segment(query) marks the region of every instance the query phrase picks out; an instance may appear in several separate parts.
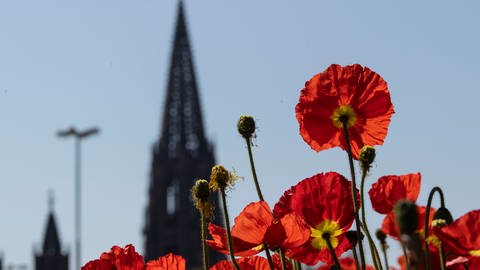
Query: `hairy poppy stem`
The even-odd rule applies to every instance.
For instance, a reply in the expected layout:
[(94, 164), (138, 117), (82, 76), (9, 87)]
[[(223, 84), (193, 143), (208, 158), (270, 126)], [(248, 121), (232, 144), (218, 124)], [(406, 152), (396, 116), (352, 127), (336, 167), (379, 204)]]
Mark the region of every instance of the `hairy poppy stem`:
[(251, 147), (251, 139), (249, 138), (245, 138), (247, 146), (250, 164), (254, 182), (258, 196), (260, 200), (260, 201), (264, 201), (259, 184), (254, 163), (253, 158)]
[(200, 212), (201, 218), (201, 231), (202, 245), (203, 265), (204, 270), (208, 270), (209, 268), (209, 264), (208, 251), (206, 243), (206, 219), (203, 208)]
[(407, 252), (407, 251), (404, 245), (402, 243), (402, 249), (405, 260), (406, 265), (409, 265), (410, 264), (409, 259)]
[(330, 234), (326, 233), (325, 232), (322, 236), (322, 237), (326, 242), (330, 253), (334, 261), (335, 267), (336, 265), (336, 270), (341, 270), (340, 264), (336, 255), (334, 249), (330, 240)]
[[(438, 192), (440, 197), (440, 199), (441, 207), (445, 207), (444, 201), (444, 197), (443, 192), (440, 187), (436, 186), (430, 191), (427, 203), (426, 210), (425, 224), (424, 231), (424, 238), (425, 240), (428, 238), (429, 228), (429, 219), (431, 206), (433, 198), (433, 197), (437, 191)], [(431, 268), (430, 255), (428, 243), (429, 242), (425, 241), (425, 270), (430, 270)]]
[(364, 167), (362, 170), (362, 175), (360, 185), (360, 196), (361, 202), (362, 208), (361, 206), (362, 223), (364, 231), (367, 237), (372, 257), (375, 269), (378, 270), (383, 270), (380, 260), (380, 257), (376, 246), (370, 234), (366, 221), (365, 207), (364, 200), (364, 185), (367, 173), (367, 171)]
[(441, 270), (446, 270), (445, 265), (446, 261), (445, 263), (445, 254), (444, 249), (442, 244), (440, 244), (439, 252), (440, 260), (440, 264)]
[(358, 262), (358, 257), (355, 246), (353, 246), (352, 249), (352, 251), (355, 263), (355, 267), (357, 268), (354, 268), (358, 270), (360, 269), (359, 260)]
[(382, 251), (384, 256), (385, 268), (386, 269), (390, 269), (389, 266), (387, 252), (386, 244), (382, 244)]
[(300, 262), (296, 260), (293, 262), (295, 262), (295, 266), (296, 270), (302, 270), (302, 267)]
[(265, 253), (267, 257), (267, 259), (269, 263), (270, 269), (273, 270), (274, 270), (274, 266), (273, 261), (271, 257), (270, 252), (268, 246), (264, 241), (263, 244), (265, 248)]
[[(254, 163), (253, 158), (253, 156), (251, 148), (251, 141), (250, 137), (246, 138), (245, 139), (247, 146), (250, 164), (254, 182), (258, 196), (260, 201), (264, 201), (264, 200), (258, 180)], [(271, 257), (268, 245), (264, 242), (263, 244), (265, 248), (265, 252), (270, 266), (271, 270), (274, 270), (274, 266), (273, 261)]]
[(357, 203), (356, 192), (355, 169), (354, 169), (352, 153), (349, 134), (346, 120), (343, 120), (342, 122), (345, 140), (346, 140), (347, 151), (350, 169), (351, 175), (351, 181), (352, 179), (351, 188), (352, 198), (355, 215), (355, 219), (357, 235), (358, 239), (358, 244), (360, 256), (362, 268), (364, 270), (366, 269), (365, 256), (364, 257), (363, 243), (361, 237), (361, 232), (359, 215), (358, 213), (359, 207)]
[(280, 247), (279, 251), (280, 249), (280, 255), (282, 267), (282, 270), (287, 270), (286, 264), (286, 260), (284, 252)]
[(236, 270), (240, 270), (240, 268), (236, 261), (234, 254), (232, 241), (230, 229), (230, 225), (227, 207), (226, 200), (225, 190), (224, 188), (220, 188), (221, 192), (223, 211), (224, 218), (226, 229), (228, 247), (231, 259), (234, 266)]

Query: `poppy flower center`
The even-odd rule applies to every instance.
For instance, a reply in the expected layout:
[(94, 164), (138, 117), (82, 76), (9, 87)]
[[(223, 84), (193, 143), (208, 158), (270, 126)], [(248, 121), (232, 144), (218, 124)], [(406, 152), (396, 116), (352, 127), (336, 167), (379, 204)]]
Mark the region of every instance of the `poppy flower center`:
[(343, 232), (338, 223), (334, 221), (330, 220), (325, 220), (318, 225), (314, 228), (311, 228), (311, 237), (315, 238), (311, 242), (312, 247), (319, 250), (328, 248), (327, 239), (331, 244), (334, 249), (338, 246), (339, 242), (337, 237), (343, 233)]
[(355, 123), (357, 119), (356, 115), (354, 111), (351, 106), (347, 105), (341, 105), (341, 106), (335, 109), (331, 117), (334, 126), (338, 128), (343, 128), (343, 124), (345, 124), (348, 128), (352, 127)]
[(473, 256), (479, 257), (480, 255), (480, 249), (476, 250), (473, 250), (469, 251), (469, 254)]

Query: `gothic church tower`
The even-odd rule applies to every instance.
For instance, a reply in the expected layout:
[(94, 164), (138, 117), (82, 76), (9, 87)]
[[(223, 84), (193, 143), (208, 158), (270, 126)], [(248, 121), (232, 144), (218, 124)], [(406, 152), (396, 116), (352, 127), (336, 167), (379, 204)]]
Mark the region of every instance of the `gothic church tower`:
[[(146, 221), (144, 230), (145, 242), (144, 256), (146, 260), (155, 259), (170, 252), (184, 256), (190, 269), (202, 266), (200, 238), (200, 217), (197, 211), (193, 206), (190, 191), (195, 179), (208, 179), (211, 168), (215, 162), (212, 144), (205, 138), (202, 115), (197, 88), (191, 49), (185, 19), (182, 1), (179, 1), (176, 26), (163, 114), (163, 121), (159, 140), (154, 144), (153, 149), (148, 196), (148, 205), (146, 209)], [(221, 257), (213, 251), (209, 253), (217, 257), (211, 259), (212, 263)], [(211, 199), (218, 205), (216, 196)], [(221, 220), (218, 215), (215, 219), (217, 223)]]

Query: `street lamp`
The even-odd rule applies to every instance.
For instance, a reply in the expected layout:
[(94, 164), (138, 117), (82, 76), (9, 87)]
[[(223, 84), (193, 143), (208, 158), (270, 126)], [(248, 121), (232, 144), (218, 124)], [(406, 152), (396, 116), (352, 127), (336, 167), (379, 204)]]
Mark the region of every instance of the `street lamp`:
[(82, 139), (84, 139), (90, 136), (95, 135), (99, 133), (99, 129), (95, 127), (80, 131), (72, 127), (68, 128), (57, 132), (57, 136), (62, 138), (71, 137), (71, 136), (75, 138), (75, 186), (74, 190), (75, 198), (75, 218), (74, 222), (75, 230), (75, 269), (80, 269), (81, 257), (81, 186), (80, 182), (81, 176), (81, 147), (80, 147)]

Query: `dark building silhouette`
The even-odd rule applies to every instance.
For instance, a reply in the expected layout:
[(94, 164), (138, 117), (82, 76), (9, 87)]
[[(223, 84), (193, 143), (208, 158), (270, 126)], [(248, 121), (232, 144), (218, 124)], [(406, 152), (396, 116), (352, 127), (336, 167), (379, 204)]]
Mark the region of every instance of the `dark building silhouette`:
[[(197, 210), (193, 207), (190, 190), (195, 180), (201, 178), (208, 179), (211, 168), (214, 164), (213, 146), (205, 137), (203, 122), (196, 82), (192, 56), (186, 24), (182, 1), (179, 1), (178, 11), (164, 108), (163, 117), (159, 140), (154, 144), (150, 176), (148, 205), (146, 209), (146, 221), (144, 230), (145, 242), (145, 250), (144, 255), (146, 260), (155, 259), (170, 252), (181, 255), (186, 259), (189, 268), (195, 268), (202, 265), (199, 216)], [(219, 254), (215, 254), (211, 261), (220, 258)], [(221, 219), (216, 217), (217, 222)]]
[(50, 208), (47, 221), (47, 224), (44, 236), (43, 245), (40, 251), (35, 252), (35, 270), (68, 270), (68, 254), (63, 252), (62, 251), (61, 244), (53, 211), (53, 202), (50, 198)]

